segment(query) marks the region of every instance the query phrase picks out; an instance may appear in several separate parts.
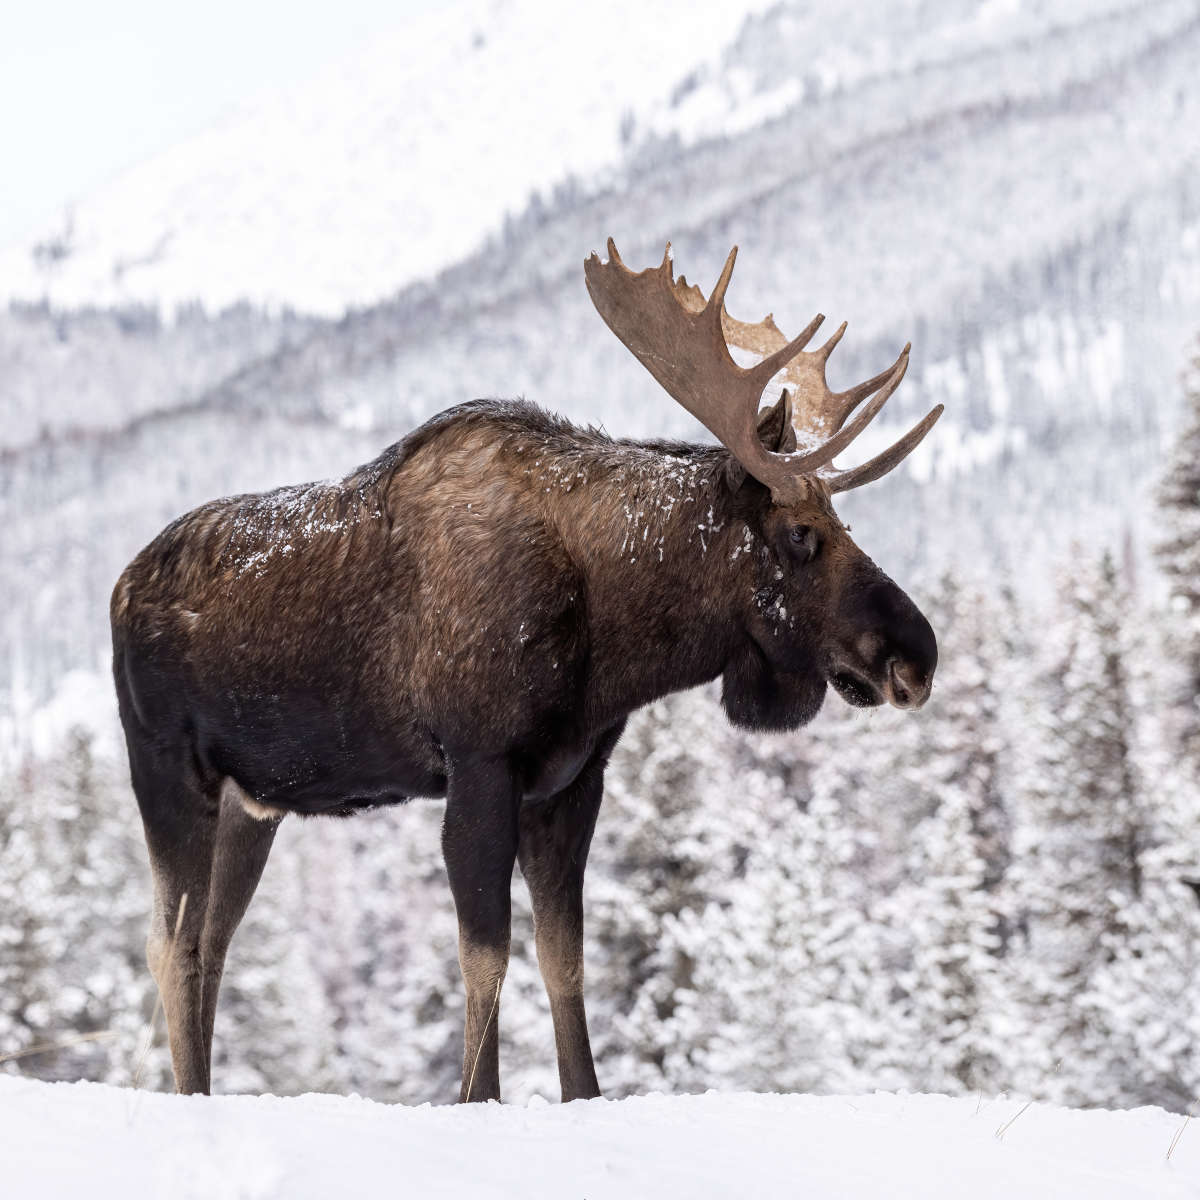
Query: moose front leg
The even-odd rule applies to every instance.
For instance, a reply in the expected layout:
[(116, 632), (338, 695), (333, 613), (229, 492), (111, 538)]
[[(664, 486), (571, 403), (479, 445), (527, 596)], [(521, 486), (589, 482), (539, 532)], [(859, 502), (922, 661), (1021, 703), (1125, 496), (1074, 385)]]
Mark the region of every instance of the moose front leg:
[(562, 1097), (562, 1101), (600, 1096), (589, 1039), (583, 992), (583, 886), (587, 857), (603, 793), (603, 776), (607, 759), (624, 723), (604, 735), (591, 760), (572, 785), (544, 804), (521, 810), (519, 861), (531, 895), (538, 960), (551, 1005)]
[(518, 841), (518, 792), (508, 764), (499, 760), (452, 762), (448, 774), (447, 805), (442, 838), (444, 856), (459, 923), (459, 957), (466, 990), (466, 1014), (461, 1102), (500, 1099), (498, 1037), (500, 991), (507, 969), (510, 945), (511, 883)]

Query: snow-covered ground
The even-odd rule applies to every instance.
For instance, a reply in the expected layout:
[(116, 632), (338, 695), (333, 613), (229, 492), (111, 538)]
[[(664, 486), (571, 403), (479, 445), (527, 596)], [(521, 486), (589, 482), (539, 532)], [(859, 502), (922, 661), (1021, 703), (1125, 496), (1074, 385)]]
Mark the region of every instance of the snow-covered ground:
[(637, 1098), (552, 1105), (407, 1108), (336, 1096), (186, 1098), (128, 1091), (97, 1084), (54, 1084), (0, 1076), (4, 1195), (10, 1198), (143, 1197), (267, 1200), (381, 1194), (423, 1197), (512, 1196), (536, 1198), (804, 1196), (806, 1200), (913, 1197), (929, 1200), (1052, 1198), (1056, 1200), (1168, 1200), (1200, 1194), (1200, 1129), (1181, 1129), (1183, 1118), (1157, 1109), (1088, 1112), (999, 1100), (982, 1101), (922, 1095), (827, 1097), (739, 1094)]

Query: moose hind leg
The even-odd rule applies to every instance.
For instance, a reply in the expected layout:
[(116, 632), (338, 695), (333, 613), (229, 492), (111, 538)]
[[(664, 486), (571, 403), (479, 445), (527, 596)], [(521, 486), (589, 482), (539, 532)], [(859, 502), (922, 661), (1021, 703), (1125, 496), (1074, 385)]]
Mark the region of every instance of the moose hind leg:
[(587, 857), (603, 793), (603, 773), (608, 755), (620, 732), (619, 728), (603, 741), (595, 756), (573, 784), (545, 805), (523, 811), (520, 830), (519, 861), (531, 895), (538, 961), (551, 1005), (562, 1101), (600, 1096), (590, 1044), (583, 994), (583, 884)]
[(443, 851), (459, 924), (459, 957), (466, 990), (466, 1016), (463, 1071), (460, 1101), (499, 1100), (499, 998), (509, 959), (512, 873), (517, 849), (517, 791), (509, 766), (497, 760), (452, 763), (448, 775), (447, 804), (443, 832)]
[(261, 878), (281, 817), (255, 807), (246, 794), (232, 779), (223, 780), (220, 796), (220, 810), (207, 907), (201, 938), (202, 996), (202, 1028), (206, 1060), (210, 1063), (216, 1009), (226, 954), (233, 936), (249, 905)]
[(181, 1093), (209, 1092), (210, 1065), (203, 1027), (203, 978), (201, 944), (218, 822), (218, 800), (195, 783), (145, 773), (134, 769), (133, 780), (142, 813), (155, 891), (153, 914), (147, 944), (147, 960), (159, 989), (165, 1014), (176, 1090)]

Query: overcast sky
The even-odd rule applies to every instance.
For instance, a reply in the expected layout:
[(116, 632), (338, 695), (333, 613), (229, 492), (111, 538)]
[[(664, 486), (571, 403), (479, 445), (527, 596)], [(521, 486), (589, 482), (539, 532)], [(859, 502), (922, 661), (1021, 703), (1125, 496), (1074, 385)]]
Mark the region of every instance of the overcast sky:
[(5, 6), (0, 51), (0, 245), (56, 222), (74, 199), (84, 196), (107, 177), (221, 118), (222, 114), (259, 92), (300, 81), (326, 62), (350, 52), (379, 32), (400, 25), (421, 6), (420, 0), (339, 0), (334, 4), (306, 4), (301, 0), (208, 0), (194, 7), (156, 0), (48, 0)]

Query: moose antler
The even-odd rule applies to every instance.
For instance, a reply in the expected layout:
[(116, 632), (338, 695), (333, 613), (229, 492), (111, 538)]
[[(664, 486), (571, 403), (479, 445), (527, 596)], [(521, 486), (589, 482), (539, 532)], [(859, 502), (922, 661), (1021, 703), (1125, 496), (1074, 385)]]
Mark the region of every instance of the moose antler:
[[(667, 391), (723, 443), (748, 472), (770, 489), (776, 504), (794, 503), (804, 495), (803, 475), (820, 474), (835, 493), (866, 484), (894, 468), (922, 439), (943, 411), (940, 404), (891, 448), (858, 467), (838, 472), (830, 463), (875, 417), (902, 379), (908, 366), (908, 345), (890, 369), (839, 394), (829, 391), (824, 365), (846, 328), (844, 324), (818, 351), (802, 352), (825, 317), (819, 313), (800, 335), (788, 342), (770, 315), (754, 326), (735, 320), (725, 312), (724, 300), (738, 249), (733, 247), (709, 300), (683, 277), (674, 281), (669, 242), (661, 265), (635, 273), (625, 267), (611, 238), (608, 242), (609, 263), (602, 263), (594, 253), (584, 263), (588, 291), (603, 320)], [(798, 401), (798, 431), (810, 445), (802, 452), (783, 454), (767, 451), (758, 436), (756, 420), (760, 396), (773, 376), (783, 368)], [(749, 369), (739, 367), (728, 353), (730, 344), (765, 356)], [(871, 395), (870, 403), (847, 425), (846, 421), (855, 408)], [(785, 389), (785, 404), (793, 407)]]

